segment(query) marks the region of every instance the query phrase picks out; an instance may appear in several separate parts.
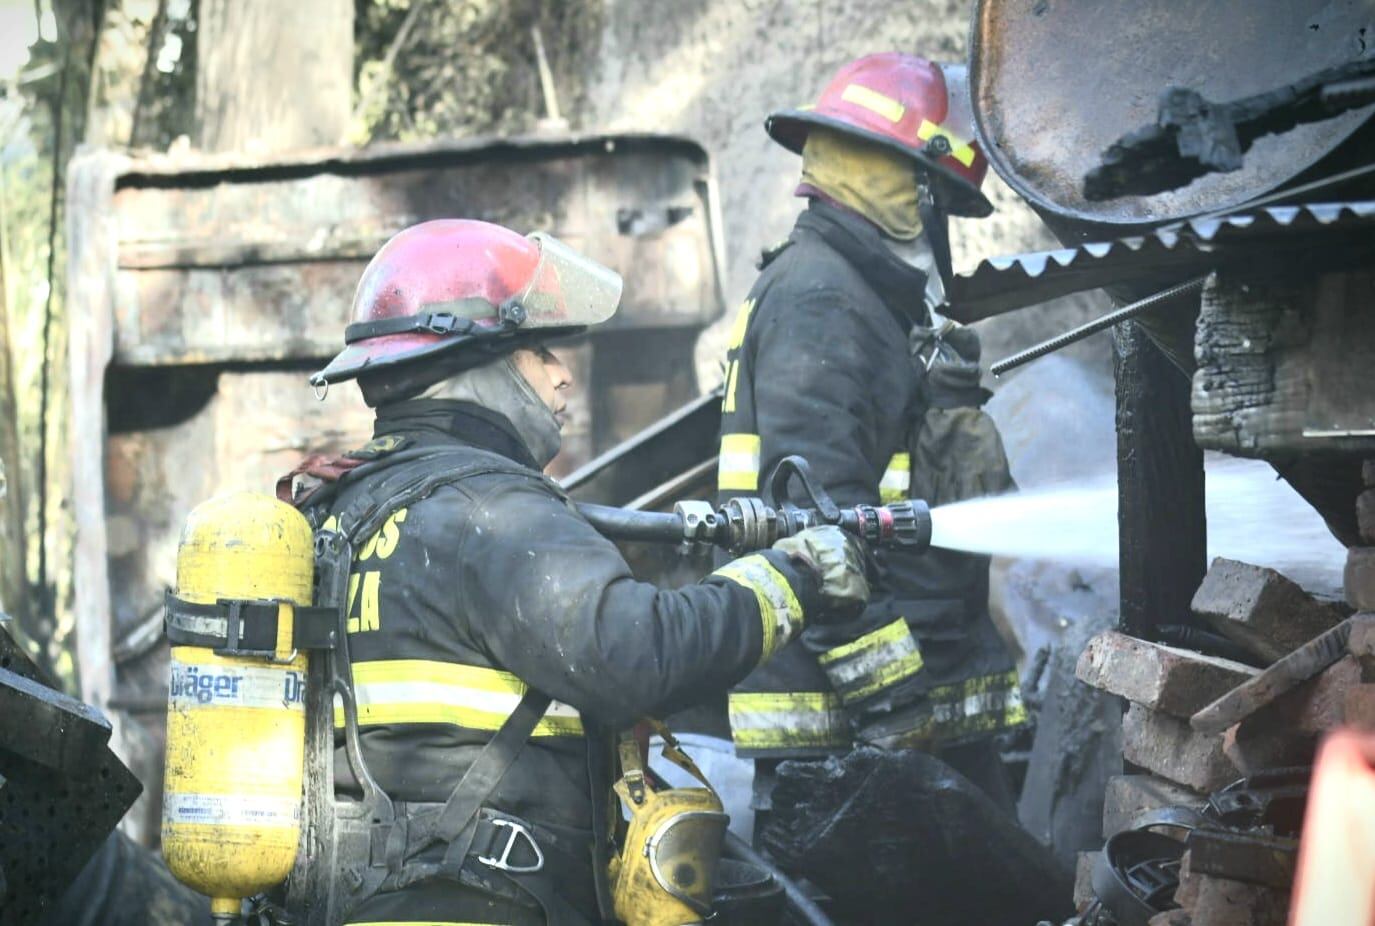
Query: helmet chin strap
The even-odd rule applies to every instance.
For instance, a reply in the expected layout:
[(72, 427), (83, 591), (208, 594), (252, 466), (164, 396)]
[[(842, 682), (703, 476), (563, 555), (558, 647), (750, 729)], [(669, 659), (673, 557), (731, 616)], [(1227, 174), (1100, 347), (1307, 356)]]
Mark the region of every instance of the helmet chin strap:
[(919, 207), (924, 228), (929, 239), (936, 266), (945, 292), (950, 290), (953, 274), (951, 248), (949, 239), (948, 214), (935, 200), (930, 184), (922, 184)]
[(510, 353), (489, 362), (453, 375), (426, 389), (418, 398), (436, 398), (471, 402), (503, 416), (508, 420), (541, 468), (549, 463), (559, 451), (561, 444), (560, 426), (556, 417), (515, 365), (514, 356)]

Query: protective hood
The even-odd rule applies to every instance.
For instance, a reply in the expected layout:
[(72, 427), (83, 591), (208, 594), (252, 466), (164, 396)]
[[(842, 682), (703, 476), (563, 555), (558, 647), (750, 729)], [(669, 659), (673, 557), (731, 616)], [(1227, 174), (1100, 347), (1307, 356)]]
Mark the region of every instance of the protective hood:
[(875, 144), (817, 127), (808, 134), (803, 150), (803, 174), (799, 194), (805, 195), (813, 189), (869, 219), (889, 237), (902, 241), (909, 241), (918, 237), (923, 229), (919, 203), (920, 188), (917, 173), (910, 158)]
[(446, 399), (473, 403), (501, 415), (510, 422), (540, 468), (546, 466), (557, 454), (561, 445), (561, 428), (556, 417), (517, 368), (511, 354), (499, 359), (461, 372), (430, 387), (418, 398), (427, 399)]

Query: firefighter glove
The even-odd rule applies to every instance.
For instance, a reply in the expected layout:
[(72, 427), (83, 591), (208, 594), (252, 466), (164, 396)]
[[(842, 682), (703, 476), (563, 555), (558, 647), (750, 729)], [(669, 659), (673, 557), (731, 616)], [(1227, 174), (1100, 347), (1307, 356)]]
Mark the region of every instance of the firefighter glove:
[(864, 551), (858, 539), (835, 526), (828, 525), (806, 529), (794, 536), (778, 540), (773, 547), (810, 568), (817, 576), (822, 597), (827, 607), (820, 621), (829, 622), (853, 617), (863, 609), (869, 599), (870, 591), (866, 576)]

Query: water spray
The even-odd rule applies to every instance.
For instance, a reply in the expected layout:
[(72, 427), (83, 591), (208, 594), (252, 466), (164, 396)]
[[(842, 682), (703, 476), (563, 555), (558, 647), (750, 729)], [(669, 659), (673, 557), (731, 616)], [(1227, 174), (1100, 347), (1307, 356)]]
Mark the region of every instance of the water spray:
[[(1118, 566), (1117, 484), (1113, 475), (932, 507), (917, 498), (886, 505), (838, 506), (816, 481), (804, 459), (790, 456), (781, 461), (766, 481), (760, 497), (736, 497), (717, 507), (703, 501), (679, 501), (671, 512), (651, 512), (582, 503), (577, 507), (599, 531), (612, 539), (713, 545), (737, 554), (771, 546), (776, 540), (818, 525), (833, 524), (874, 546), (920, 553), (932, 547), (955, 551), (1114, 569)], [(1309, 506), (1262, 463), (1231, 459), (1209, 461), (1207, 501), (1209, 553), (1281, 569), (1303, 585), (1338, 584), (1344, 550)], [(810, 508), (793, 504), (792, 497), (806, 498)]]

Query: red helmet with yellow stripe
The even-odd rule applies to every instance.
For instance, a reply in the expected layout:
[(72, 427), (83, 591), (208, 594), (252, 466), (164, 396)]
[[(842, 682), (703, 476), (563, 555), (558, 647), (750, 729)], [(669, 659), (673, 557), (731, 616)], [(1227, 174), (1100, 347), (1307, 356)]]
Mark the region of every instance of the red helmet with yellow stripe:
[(776, 112), (766, 120), (766, 130), (775, 141), (800, 154), (811, 127), (822, 126), (883, 145), (914, 157), (919, 168), (933, 178), (938, 204), (953, 215), (985, 217), (994, 209), (979, 189), (988, 170), (988, 161), (976, 142), (964, 65), (938, 65), (919, 57), (892, 52), (865, 56), (845, 65), (827, 86), (814, 106)]
[[(362, 379), (365, 398), (386, 392), (368, 384), (379, 373), (395, 378), (399, 370), (425, 364), (431, 381), (519, 347), (561, 335), (575, 334), (610, 317), (617, 308), (623, 284), (619, 275), (539, 231), (526, 237), (501, 226), (475, 220), (447, 219), (425, 222), (400, 231), (377, 252), (364, 271), (354, 298), (351, 324), (345, 330), (345, 348), (310, 379), (318, 387), (356, 378)], [(421, 382), (414, 373), (406, 382), (411, 387)]]

